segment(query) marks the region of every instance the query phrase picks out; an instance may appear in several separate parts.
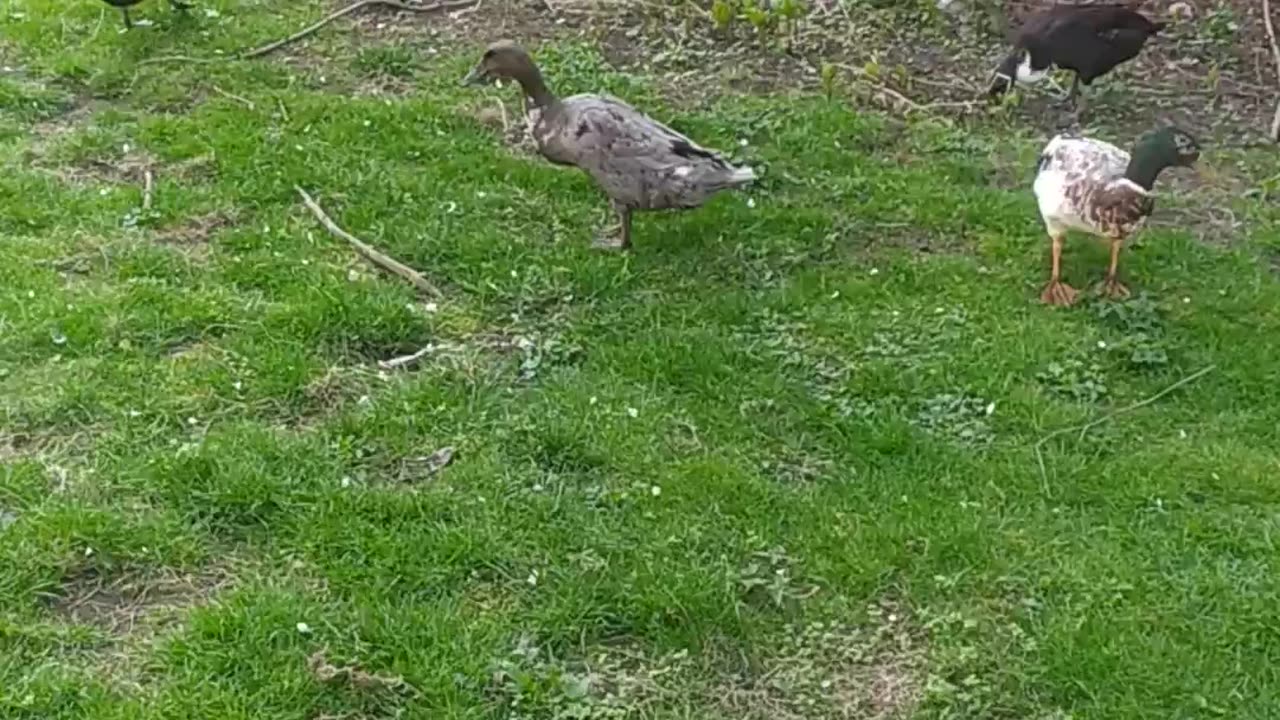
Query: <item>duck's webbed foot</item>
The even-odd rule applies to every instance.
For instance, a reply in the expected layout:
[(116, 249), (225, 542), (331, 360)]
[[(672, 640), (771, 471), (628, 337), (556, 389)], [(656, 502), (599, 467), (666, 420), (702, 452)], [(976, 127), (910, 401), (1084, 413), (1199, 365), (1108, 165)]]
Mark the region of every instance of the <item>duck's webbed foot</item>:
[(593, 248), (611, 250), (630, 250), (631, 244), (630, 209), (614, 203), (613, 210), (617, 217), (617, 222), (606, 227), (597, 233), (592, 244)]
[(1051, 280), (1044, 288), (1041, 294), (1041, 301), (1047, 304), (1062, 307), (1068, 307), (1074, 304), (1078, 295), (1078, 291), (1066, 284), (1058, 280)]
[(1128, 298), (1131, 294), (1130, 290), (1115, 277), (1108, 277), (1097, 286), (1098, 293), (1103, 297), (1113, 300), (1123, 300)]
[(128, 10), (129, 9), (121, 7), (121, 11), (124, 25), (126, 30), (130, 30), (133, 28), (133, 24)]
[(1098, 286), (1098, 290), (1101, 295), (1112, 300), (1122, 300), (1130, 296), (1130, 292), (1127, 287), (1120, 283), (1117, 278), (1118, 259), (1123, 243), (1123, 238), (1112, 238), (1111, 243), (1111, 251), (1109, 268), (1105, 280)]

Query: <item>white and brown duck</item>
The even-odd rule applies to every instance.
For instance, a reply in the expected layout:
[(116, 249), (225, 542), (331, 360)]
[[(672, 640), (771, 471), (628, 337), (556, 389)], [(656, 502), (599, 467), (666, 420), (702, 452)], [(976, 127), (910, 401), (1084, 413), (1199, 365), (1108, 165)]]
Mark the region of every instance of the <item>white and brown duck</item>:
[(1109, 240), (1111, 252), (1109, 269), (1100, 289), (1103, 295), (1112, 298), (1125, 298), (1130, 292), (1117, 278), (1118, 257), (1123, 243), (1142, 228), (1155, 208), (1154, 184), (1162, 171), (1170, 167), (1190, 167), (1199, 157), (1199, 145), (1188, 133), (1173, 127), (1164, 127), (1148, 133), (1138, 141), (1131, 154), (1100, 140), (1060, 135), (1052, 139), (1042, 152), (1034, 189), (1041, 215), (1052, 243), (1051, 278), (1040, 296), (1044, 302), (1056, 305), (1072, 305), (1078, 292), (1060, 280), (1061, 248), (1068, 231), (1077, 230)]
[(756, 177), (751, 168), (733, 166), (715, 151), (703, 147), (617, 98), (605, 95), (583, 94), (560, 98), (549, 89), (534, 61), (523, 48), (506, 40), (489, 46), (479, 61), (464, 80), (464, 84), (479, 84), (507, 78), (519, 83), (524, 95), (528, 126), (540, 153), (552, 163), (577, 167), (589, 174), (606, 194), (617, 217), (618, 225), (599, 234), (596, 246), (627, 249), (631, 246), (631, 218), (633, 211), (699, 207), (716, 192), (749, 184)]

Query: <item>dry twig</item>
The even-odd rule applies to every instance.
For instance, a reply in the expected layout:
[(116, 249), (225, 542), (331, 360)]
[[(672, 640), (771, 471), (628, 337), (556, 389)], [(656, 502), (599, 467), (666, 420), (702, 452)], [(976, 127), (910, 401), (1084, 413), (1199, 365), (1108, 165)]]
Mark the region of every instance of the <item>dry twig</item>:
[[(1265, 28), (1268, 36), (1278, 76), (1278, 82), (1280, 82), (1280, 43), (1278, 43), (1275, 29), (1271, 14), (1270, 0), (1263, 0), (1262, 7)], [(1275, 142), (1280, 142), (1280, 100), (1278, 100), (1270, 131), (1270, 137)]]
[(143, 180), (144, 184), (143, 188), (142, 211), (148, 211), (151, 209), (153, 200), (153, 192), (154, 178), (153, 173), (150, 168), (144, 168), (143, 173)]
[(432, 345), (428, 345), (411, 354), (394, 357), (390, 359), (378, 362), (379, 369), (388, 370), (393, 370), (407, 367), (415, 365), (421, 360), (427, 356), (435, 352), (436, 346)]
[(216, 85), (212, 85), (212, 89), (219, 94), (230, 99), (241, 103), (247, 107), (250, 111), (254, 111), (256, 108), (255, 104), (250, 100), (241, 96), (228, 92)]
[(304, 29), (285, 38), (238, 55), (240, 59), (249, 59), (261, 57), (309, 36), (336, 20), (347, 15), (367, 7), (374, 6), (388, 7), (405, 11), (422, 13), (465, 8), (474, 4), (478, 0), (449, 0), (426, 5), (415, 5), (393, 0), (361, 0), (334, 12)]
[(1082, 440), (1089, 430), (1102, 424), (1151, 404), (1178, 389), (1193, 382), (1215, 370), (1217, 365), (1210, 365), (1183, 378), (1152, 395), (1122, 408), (1098, 417), (1084, 424), (1066, 427), (1050, 432), (1035, 443), (1034, 448), (1043, 484), (1047, 489), (1048, 478), (1041, 448), (1052, 439), (1068, 433), (1079, 431)]
[(304, 203), (322, 225), (334, 235), (347, 241), (362, 255), (371, 262), (385, 270), (399, 276), (409, 282), (422, 292), (435, 297), (442, 296), (441, 291), (417, 271), (382, 253), (344, 230), (334, 222), (306, 191), (298, 186), (294, 186)]

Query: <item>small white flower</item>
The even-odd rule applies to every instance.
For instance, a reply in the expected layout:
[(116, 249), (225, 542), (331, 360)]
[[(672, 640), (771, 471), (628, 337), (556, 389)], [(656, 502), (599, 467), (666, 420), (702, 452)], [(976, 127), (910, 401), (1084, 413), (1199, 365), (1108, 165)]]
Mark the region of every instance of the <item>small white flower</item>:
[(27, 297), (30, 298), (34, 298), (36, 293), (32, 290), (28, 290), (27, 293)]
[(597, 404), (599, 399), (595, 396), (591, 396), (589, 399), (589, 405), (593, 406)]
[(754, 198), (748, 197), (746, 203), (748, 208), (756, 208), (756, 202)]
[(1097, 347), (1100, 349), (1105, 349), (1107, 348), (1107, 344), (1104, 340), (1099, 340), (1097, 343)]
[(189, 417), (188, 419), (187, 417), (187, 423), (192, 426), (198, 425), (199, 421), (197, 418), (193, 417)]
[(536, 569), (531, 571), (526, 580), (527, 583), (532, 586), (536, 586), (538, 582), (538, 573)]
[(128, 154), (131, 150), (131, 145), (128, 143), (124, 143), (122, 147), (122, 152), (126, 154)]
[(370, 127), (372, 123), (371, 122), (370, 120), (366, 120), (362, 123), (364, 127)]
[(633, 407), (628, 407), (626, 410), (627, 415), (632, 418), (637, 418), (639, 414), (639, 410)]
[(484, 191), (477, 191), (476, 193), (476, 197), (482, 199), (487, 197), (487, 193)]
[(312, 628), (308, 624), (304, 622), (298, 622), (295, 627), (298, 632), (302, 634), (309, 634), (312, 632)]
[(988, 417), (993, 414), (996, 408), (996, 403), (993, 401), (988, 404), (985, 409), (985, 413)]
[(238, 391), (242, 389), (242, 382), (240, 381), (234, 381), (232, 384), (233, 389), (237, 390)]
[(542, 492), (544, 488), (544, 486), (540, 484), (536, 484), (532, 486), (532, 490), (535, 492)]
[(127, 411), (127, 416), (131, 418), (136, 418), (141, 416), (143, 414), (139, 411), (135, 410), (131, 410)]
[(661, 487), (657, 485), (653, 485), (650, 489), (651, 496), (657, 497), (661, 495), (662, 491)]
[(1183, 297), (1181, 301), (1185, 304), (1189, 304), (1191, 301), (1190, 297)]
[(204, 13), (207, 18), (215, 18), (220, 17), (219, 11), (213, 8), (205, 8)]
[(878, 275), (880, 271), (876, 267), (875, 269), (874, 267), (869, 270), (869, 274), (873, 276)]
[(95, 552), (93, 548), (86, 546), (84, 550), (84, 556), (88, 557), (92, 556)]
[(739, 145), (742, 147), (746, 147), (750, 144), (747, 138), (741, 138), (739, 141)]
[(1181, 429), (1179, 431), (1179, 435), (1180, 439), (1187, 439), (1188, 435), (1188, 434), (1185, 430)]
[(840, 293), (838, 290), (834, 291), (830, 294), (829, 298), (833, 300), (838, 298), (840, 297)]
[(429, 313), (437, 313), (439, 308), (437, 303), (433, 302), (428, 302), (423, 305), (424, 310)]

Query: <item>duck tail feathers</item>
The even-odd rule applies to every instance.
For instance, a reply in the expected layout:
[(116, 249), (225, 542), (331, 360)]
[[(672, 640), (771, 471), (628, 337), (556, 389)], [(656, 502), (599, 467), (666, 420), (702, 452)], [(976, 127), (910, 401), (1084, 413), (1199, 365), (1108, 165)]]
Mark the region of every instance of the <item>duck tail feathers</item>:
[(729, 177), (729, 182), (736, 185), (749, 183), (757, 179), (757, 175), (751, 167), (743, 166), (734, 169)]

